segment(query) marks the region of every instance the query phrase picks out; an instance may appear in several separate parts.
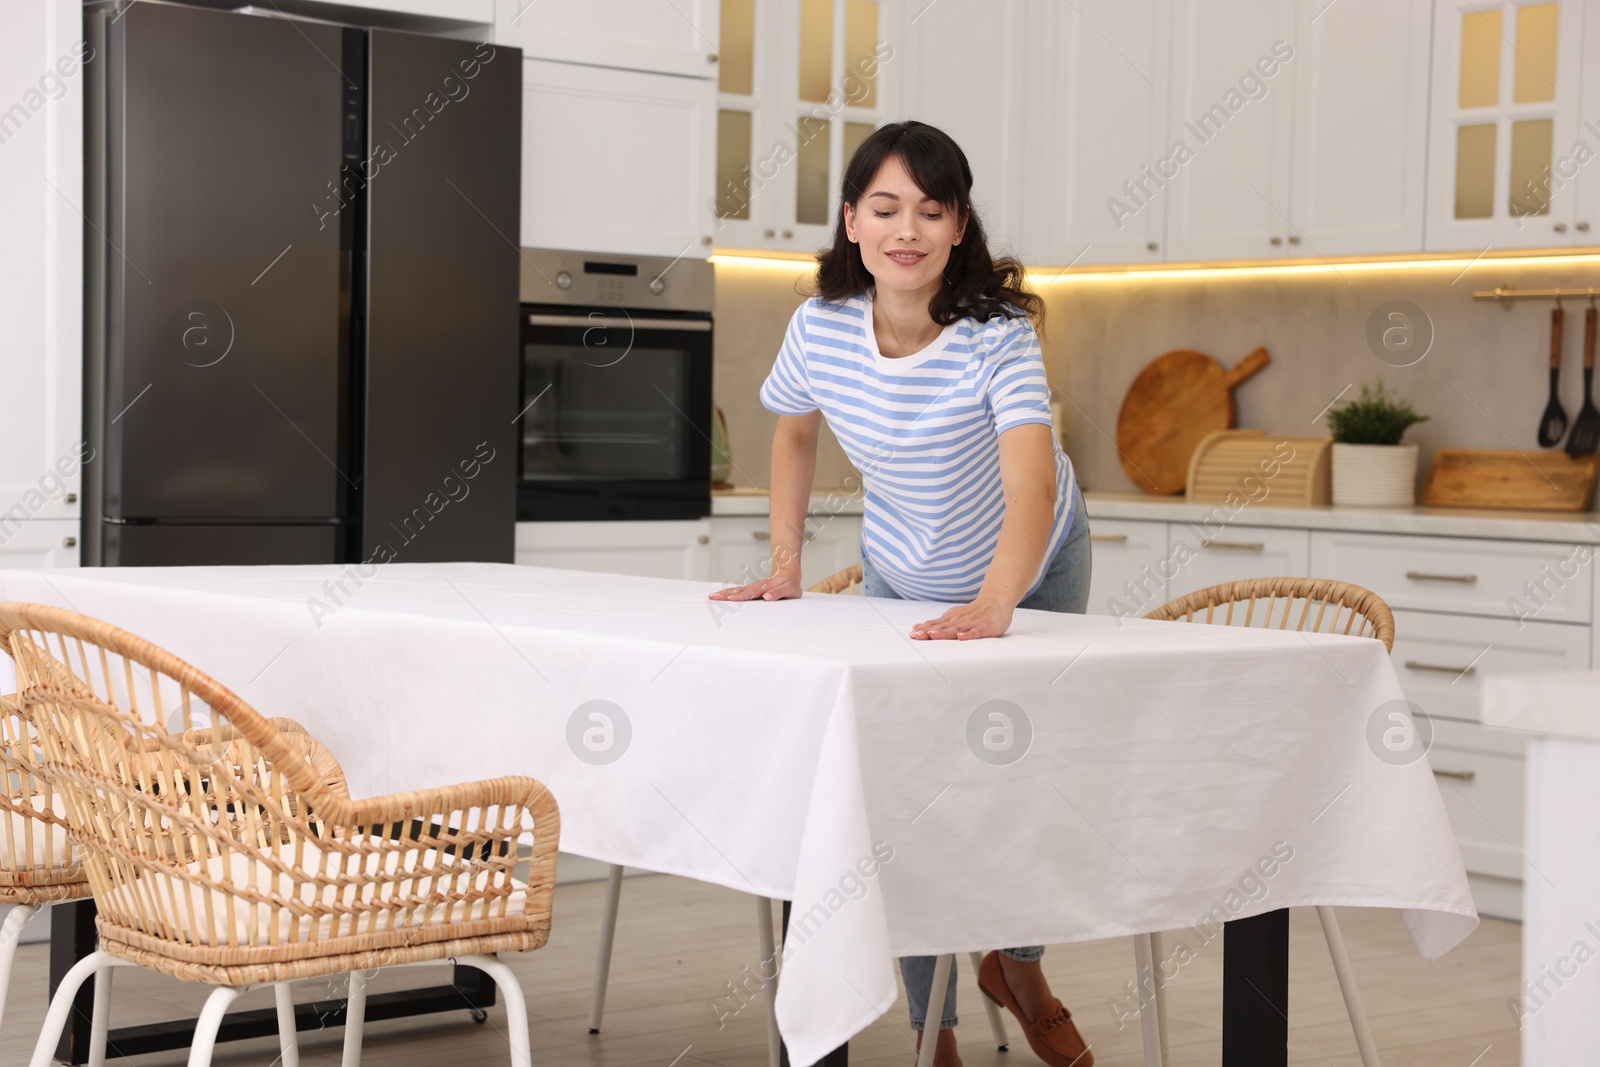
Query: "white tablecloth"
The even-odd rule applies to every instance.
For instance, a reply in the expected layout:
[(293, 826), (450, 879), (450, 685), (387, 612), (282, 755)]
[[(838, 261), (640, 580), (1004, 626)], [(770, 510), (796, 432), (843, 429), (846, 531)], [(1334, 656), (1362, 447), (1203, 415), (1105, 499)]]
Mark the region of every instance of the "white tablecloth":
[(932, 605), (841, 596), (733, 606), (705, 600), (710, 585), (511, 566), (390, 564), (359, 586), (336, 566), (0, 572), (0, 598), (60, 604), (138, 632), (210, 673), (266, 714), (295, 717), (333, 749), (358, 796), (516, 773), (543, 779), (562, 805), (564, 850), (795, 901), (777, 1007), (794, 1063), (809, 1064), (887, 1011), (896, 999), (893, 956), (1116, 937), (1314, 904), (1399, 908), (1420, 953), (1436, 959), (1468, 935), (1478, 922), (1457, 847), (1426, 759), (1398, 766), (1374, 754), (1373, 714), (1402, 695), (1385, 650), (1376, 640), (1020, 611), (1003, 640), (911, 643), (909, 625), (938, 613)]

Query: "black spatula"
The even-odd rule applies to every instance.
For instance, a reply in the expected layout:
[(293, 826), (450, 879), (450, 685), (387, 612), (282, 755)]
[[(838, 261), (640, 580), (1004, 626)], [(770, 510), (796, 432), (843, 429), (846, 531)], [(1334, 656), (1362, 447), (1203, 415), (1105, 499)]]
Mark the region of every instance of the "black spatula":
[(1593, 397), (1597, 312), (1592, 303), (1586, 312), (1583, 364), (1583, 374), (1585, 399), (1567, 442), (1566, 451), (1571, 456), (1576, 457), (1594, 454), (1600, 446), (1600, 409), (1596, 408)]
[(1549, 367), (1550, 395), (1548, 404), (1542, 416), (1537, 440), (1542, 448), (1553, 448), (1560, 444), (1568, 425), (1567, 416), (1558, 396), (1559, 376), (1562, 348), (1564, 311), (1558, 304), (1552, 312), (1551, 321)]

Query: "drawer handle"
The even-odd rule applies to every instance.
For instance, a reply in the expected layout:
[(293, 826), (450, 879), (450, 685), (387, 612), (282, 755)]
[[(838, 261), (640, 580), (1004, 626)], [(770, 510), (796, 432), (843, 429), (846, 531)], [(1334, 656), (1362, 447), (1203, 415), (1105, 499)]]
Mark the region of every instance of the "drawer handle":
[(1128, 539), (1128, 535), (1124, 534), (1099, 534), (1091, 533), (1090, 536), (1091, 541), (1099, 541), (1113, 543), (1125, 543)]
[(1241, 542), (1210, 539), (1201, 540), (1202, 547), (1258, 552), (1265, 550), (1265, 544), (1261, 542)]
[(1415, 571), (1406, 571), (1406, 578), (1412, 580), (1456, 583), (1471, 585), (1477, 581), (1477, 576), (1473, 574), (1437, 574)]
[(752, 536), (755, 540), (762, 541), (770, 541), (771, 535), (769, 531), (758, 530), (756, 531), (752, 531)]
[(1437, 778), (1441, 778), (1455, 780), (1469, 783), (1474, 781), (1476, 776), (1476, 771), (1460, 771), (1444, 770), (1435, 768), (1432, 773)]
[(1407, 669), (1451, 674), (1460, 677), (1469, 677), (1475, 674), (1476, 669), (1475, 665), (1470, 664), (1464, 667), (1432, 664), (1408, 659), (1404, 664)]

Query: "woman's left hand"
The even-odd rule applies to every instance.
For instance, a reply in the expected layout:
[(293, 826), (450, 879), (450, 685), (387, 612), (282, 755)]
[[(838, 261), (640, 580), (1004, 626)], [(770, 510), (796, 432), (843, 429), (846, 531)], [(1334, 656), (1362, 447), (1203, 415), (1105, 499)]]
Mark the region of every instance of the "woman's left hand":
[(937, 619), (919, 623), (912, 627), (910, 637), (915, 640), (964, 640), (1002, 636), (1009, 627), (1014, 609), (998, 602), (987, 601), (981, 598), (969, 604), (951, 608)]

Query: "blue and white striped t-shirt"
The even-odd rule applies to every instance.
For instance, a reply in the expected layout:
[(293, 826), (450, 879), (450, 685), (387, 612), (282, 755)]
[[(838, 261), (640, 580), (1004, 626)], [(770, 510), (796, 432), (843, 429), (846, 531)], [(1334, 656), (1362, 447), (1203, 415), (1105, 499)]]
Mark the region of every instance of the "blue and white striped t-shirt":
[[(967, 603), (978, 593), (995, 551), (1005, 506), (999, 460), (998, 435), (1018, 425), (1051, 423), (1048, 385), (1036, 332), (1027, 318), (962, 319), (946, 327), (929, 347), (895, 359), (880, 355), (872, 325), (872, 296), (867, 292), (833, 305), (813, 296), (794, 313), (773, 369), (759, 393), (764, 406), (778, 414), (803, 415), (820, 409), (847, 456), (864, 477), (863, 556), (898, 595), (911, 599)], [(1055, 515), (1044, 560), (1028, 592), (1036, 588), (1068, 533), (1073, 518), (1074, 476), (1070, 461), (1056, 443)]]

